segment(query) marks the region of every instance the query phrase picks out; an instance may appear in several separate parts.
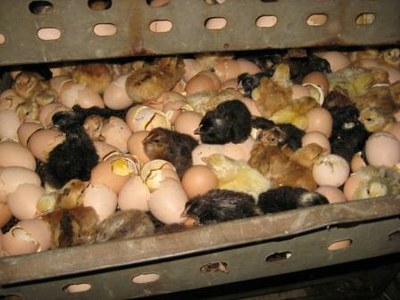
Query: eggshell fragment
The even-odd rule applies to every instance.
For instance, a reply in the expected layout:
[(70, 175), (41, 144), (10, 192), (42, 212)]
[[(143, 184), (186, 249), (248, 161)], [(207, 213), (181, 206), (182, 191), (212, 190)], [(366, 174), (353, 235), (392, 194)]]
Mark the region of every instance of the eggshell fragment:
[(317, 144), (329, 152), (331, 151), (331, 148), (329, 140), (324, 134), (318, 131), (309, 131), (311, 132), (307, 132), (302, 138), (301, 141), (303, 146), (314, 143)]
[(19, 104), (21, 104), (25, 102), (25, 100), (19, 96), (11, 89), (8, 89), (0, 93), (0, 110), (15, 110)]
[(145, 130), (146, 131), (151, 131), (153, 128), (160, 127), (171, 129), (171, 125), (167, 116), (163, 112), (144, 105), (140, 106), (139, 105), (133, 107), (129, 109), (126, 115), (125, 120), (128, 125), (133, 132), (141, 131)]
[(18, 166), (27, 168), (34, 171), (36, 170), (36, 162), (35, 158), (28, 148), (19, 143), (11, 141), (4, 141), (0, 143), (0, 166), (3, 167)]
[(103, 100), (99, 94), (87, 87), (78, 83), (74, 83), (69, 86), (62, 89), (60, 96), (60, 101), (67, 107), (71, 108), (75, 105), (79, 105), (83, 108), (88, 108), (96, 106), (104, 109), (104, 104)]
[(118, 195), (118, 205), (121, 210), (136, 209), (143, 211), (149, 211), (148, 202), (151, 196), (149, 189), (143, 181), (141, 177), (137, 175), (132, 175), (129, 179), (123, 186), (120, 191)]
[(99, 160), (102, 160), (107, 156), (112, 153), (119, 153), (120, 151), (118, 148), (103, 141), (98, 140), (94, 140), (93, 142), (97, 155), (99, 156)]
[(314, 71), (309, 73), (305, 76), (304, 77), (302, 81), (302, 85), (310, 84), (314, 84), (320, 87), (322, 87), (321, 88), (325, 97), (328, 93), (329, 89), (329, 82), (325, 74), (321, 72), (317, 71)]
[(346, 160), (340, 156), (335, 154), (325, 154), (318, 157), (312, 168), (312, 174), (315, 181), (319, 186), (328, 185), (338, 187), (345, 183), (350, 173), (350, 167)]
[(356, 152), (358, 153), (354, 154), (352, 158), (350, 163), (351, 171), (353, 172), (357, 172), (361, 167), (366, 166), (366, 163), (362, 157), (362, 153), (360, 152)]
[(202, 115), (200, 113), (192, 111), (184, 111), (179, 114), (175, 121), (174, 126), (175, 131), (192, 136), (192, 137), (198, 141), (200, 141), (200, 136), (196, 134), (194, 134), (194, 132), (199, 126), (202, 119)]
[(4, 140), (9, 139), (14, 140), (18, 140), (17, 133), (17, 131), (21, 123), (15, 111), (13, 110), (0, 110), (0, 140)]
[(209, 167), (200, 165), (196, 165), (189, 168), (184, 174), (182, 178), (182, 185), (189, 199), (207, 192), (218, 187), (218, 178), (215, 174)]
[(49, 154), (56, 146), (64, 142), (66, 138), (65, 134), (59, 130), (53, 129), (41, 129), (34, 132), (30, 137), (27, 144), (28, 148), (37, 159), (43, 162), (47, 161)]
[(39, 199), (44, 195), (45, 191), (41, 186), (34, 184), (20, 184), (14, 192), (10, 193), (7, 197), (7, 203), (9, 208), (11, 212), (17, 219), (21, 220), (32, 219), (37, 217), (37, 204)]
[(42, 124), (38, 122), (30, 121), (32, 122), (26, 122), (21, 125), (18, 129), (17, 131), (18, 139), (21, 144), (25, 146), (27, 146), (27, 144), (28, 140), (33, 133), (38, 130), (43, 128)]
[(143, 140), (148, 136), (149, 132), (150, 131), (137, 131), (132, 134), (128, 139), (127, 144), (129, 153), (130, 153), (140, 161), (140, 162), (145, 163), (149, 161), (150, 161), (145, 152), (144, 153)]
[(127, 143), (129, 137), (131, 136), (132, 132), (128, 125), (121, 119), (117, 117), (111, 116), (104, 124), (101, 130), (101, 135), (106, 143), (116, 147), (121, 151), (125, 153), (128, 152), (128, 148)]
[(53, 125), (53, 123), (52, 118), (55, 113), (62, 111), (68, 111), (72, 110), (68, 107), (58, 102), (54, 102), (49, 104), (42, 106), (39, 114), (39, 120), (41, 124), (46, 127)]
[(88, 206), (92, 207), (96, 212), (100, 222), (109, 216), (116, 211), (118, 199), (116, 192), (106, 185), (101, 183), (91, 183), (84, 191), (82, 200), (84, 206), (88, 207)]
[(368, 164), (378, 167), (383, 166), (392, 166), (400, 162), (400, 142), (393, 134), (386, 132), (376, 132), (369, 137), (366, 142), (365, 147), (365, 153)]
[[(10, 210), (8, 207), (7, 203), (4, 203), (0, 202), (0, 228), (1, 228), (6, 224), (7, 224), (12, 217), (12, 215)], [(1, 229), (0, 231), (1, 233)]]
[(189, 80), (186, 85), (185, 90), (188, 96), (199, 92), (206, 91), (217, 91), (221, 87), (221, 83), (219, 79), (216, 74), (210, 71), (206, 70), (205, 70), (198, 73)]
[(350, 60), (348, 56), (342, 52), (338, 51), (328, 51), (323, 53), (322, 53), (321, 57), (327, 60), (330, 66), (332, 72), (335, 72), (346, 67), (350, 65)]
[(105, 90), (103, 97), (105, 105), (111, 109), (119, 110), (120, 109), (124, 109), (128, 107), (134, 103), (129, 97), (127, 93), (125, 88), (126, 80), (130, 74), (126, 74), (128, 75), (123, 75), (119, 77), (108, 85)]
[(326, 186), (328, 185), (324, 186), (321, 186), (316, 189), (315, 192), (317, 192), (324, 196), (328, 199), (329, 203), (333, 203), (346, 202), (347, 200), (345, 195), (343, 192), (343, 191), (336, 187), (332, 186)]

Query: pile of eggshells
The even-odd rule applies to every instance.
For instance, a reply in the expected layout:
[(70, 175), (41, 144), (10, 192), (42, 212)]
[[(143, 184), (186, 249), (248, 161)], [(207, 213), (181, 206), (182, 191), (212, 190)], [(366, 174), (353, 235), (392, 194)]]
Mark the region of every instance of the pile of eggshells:
[[(235, 59), (229, 54), (209, 55), (192, 58), (184, 58), (184, 76), (171, 88), (133, 107), (134, 101), (128, 96), (126, 86), (127, 79), (140, 62), (124, 65), (111, 65), (97, 66), (101, 75), (74, 76), (74, 67), (52, 68), (53, 77), (40, 85), (37, 91), (26, 95), (18, 92), (18, 86), (0, 93), (0, 227), (4, 227), (14, 216), (18, 222), (5, 232), (0, 232), (0, 251), (5, 255), (17, 255), (44, 251), (52, 248), (52, 232), (42, 217), (46, 210), (41, 209), (39, 203), (55, 190), (43, 183), (36, 172), (38, 161), (45, 162), (54, 147), (65, 140), (65, 134), (52, 126), (52, 117), (56, 112), (71, 110), (74, 104), (86, 108), (95, 106), (117, 110), (129, 108), (125, 120), (113, 116), (107, 122), (90, 124), (85, 128), (92, 139), (100, 159), (92, 171), (91, 178), (83, 192), (80, 205), (93, 207), (100, 222), (119, 210), (137, 209), (150, 213), (163, 224), (185, 223), (183, 213), (190, 198), (218, 187), (218, 177), (205, 163), (202, 158), (213, 153), (221, 153), (234, 159), (247, 161), (256, 137), (256, 133), (243, 143), (218, 145), (200, 144), (193, 152), (193, 165), (180, 180), (172, 163), (162, 160), (150, 161), (143, 150), (142, 141), (154, 127), (163, 127), (190, 135), (199, 141), (199, 136), (193, 133), (198, 126), (207, 109), (207, 104), (196, 105), (196, 99), (203, 98), (204, 93), (220, 93), (225, 100), (238, 99), (243, 102), (254, 116), (262, 116), (253, 100), (244, 96), (237, 78), (242, 73), (256, 74), (262, 70), (254, 63), (245, 59)], [(316, 191), (326, 196), (331, 203), (354, 200), (352, 193), (357, 180), (354, 174), (366, 163), (358, 155), (350, 164), (338, 155), (327, 154), (313, 167), (313, 176), (319, 186)], [(396, 113), (397, 120), (382, 131), (373, 134), (367, 142), (366, 153), (369, 164), (393, 167), (400, 162), (400, 113)], [(316, 143), (329, 151), (329, 136), (332, 129), (332, 117), (326, 108), (316, 107), (307, 112), (307, 123), (303, 144)], [(388, 72), (390, 84), (400, 80), (400, 70), (398, 66), (383, 63), (377, 60), (335, 51), (319, 53), (328, 61), (334, 73), (349, 66), (357, 58), (367, 67), (381, 68)], [(315, 97), (320, 106), (330, 89), (326, 73), (313, 72), (305, 77), (302, 84), (291, 85), (293, 100), (306, 96)], [(16, 72), (11, 74), (15, 77), (20, 73)]]

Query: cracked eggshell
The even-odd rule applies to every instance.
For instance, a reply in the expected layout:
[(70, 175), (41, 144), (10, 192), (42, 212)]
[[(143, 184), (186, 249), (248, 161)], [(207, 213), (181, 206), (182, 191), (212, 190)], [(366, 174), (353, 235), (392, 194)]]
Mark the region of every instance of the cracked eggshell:
[(132, 175), (129, 179), (123, 186), (120, 191), (118, 195), (118, 205), (121, 210), (137, 209), (143, 211), (149, 211), (148, 201), (151, 196), (150, 190), (139, 175)]
[(130, 74), (126, 74), (119, 77), (115, 80), (110, 83), (105, 89), (103, 97), (105, 106), (111, 109), (117, 110), (124, 109), (130, 106), (134, 103), (129, 97), (126, 91), (125, 84), (126, 86), (126, 81)]
[(100, 222), (115, 212), (117, 208), (117, 202), (118, 197), (116, 192), (106, 185), (101, 183), (90, 183), (83, 193), (82, 201), (84, 206), (86, 207), (90, 206), (95, 210), (97, 215)]
[(38, 216), (37, 208), (37, 204), (40, 198), (44, 195), (45, 191), (43, 187), (35, 184), (29, 184), (20, 184), (15, 191), (11, 193), (7, 196), (7, 204), (13, 216), (20, 220), (32, 219)]
[(312, 174), (315, 181), (319, 186), (329, 185), (330, 186), (338, 187), (344, 184), (349, 176), (350, 172), (350, 168), (349, 164), (345, 159), (338, 155), (334, 154), (326, 154), (318, 157), (313, 165), (312, 170)]
[(17, 142), (11, 141), (4, 141), (0, 143), (0, 167), (6, 167), (15, 166), (24, 167), (34, 171), (36, 170), (36, 162), (35, 158), (28, 148)]
[(96, 106), (104, 109), (104, 104), (103, 100), (99, 94), (87, 87), (81, 84), (77, 83), (73, 83), (68, 85), (63, 86), (60, 96), (60, 100), (62, 104), (70, 108), (71, 108), (75, 105), (79, 105), (83, 108), (88, 108)]
[(100, 133), (101, 137), (103, 137), (105, 142), (110, 145), (117, 147), (120, 151), (125, 153), (128, 152), (128, 147), (127, 142), (129, 137), (131, 136), (132, 132), (128, 125), (121, 119), (117, 117), (112, 116), (104, 122)]
[(58, 102), (55, 102), (42, 106), (39, 115), (39, 120), (41, 124), (45, 127), (47, 127), (53, 125), (53, 123), (52, 118), (55, 113), (62, 111), (70, 111), (71, 109), (64, 105)]
[(165, 160), (159, 159), (155, 159), (157, 160), (152, 160), (143, 165), (141, 170), (140, 175), (143, 181), (151, 192), (159, 188), (162, 182), (167, 179), (172, 179), (180, 182), (180, 179), (173, 164)]
[(2, 236), (2, 246), (4, 251), (10, 255), (19, 255), (32, 253), (37, 252), (45, 251), (49, 249), (51, 244), (52, 235), (50, 227), (46, 222), (40, 219), (31, 219), (29, 220), (24, 220), (19, 222), (14, 226), (6, 233)]
[(128, 125), (133, 132), (141, 131), (145, 130), (146, 131), (151, 131), (153, 128), (160, 127), (171, 129), (171, 125), (169, 121), (167, 116), (160, 110), (156, 110), (150, 107), (142, 105), (138, 105), (131, 108), (127, 112), (125, 120)]
[(120, 151), (118, 148), (103, 141), (98, 140), (94, 140), (93, 142), (96, 152), (98, 155), (100, 160), (103, 160), (104, 158), (112, 153), (119, 153)]
[(43, 127), (41, 123), (34, 121), (31, 121), (23, 123), (17, 130), (18, 139), (21, 144), (25, 146), (27, 146), (28, 139), (29, 139), (32, 134), (36, 131), (40, 129), (43, 129)]
[(27, 146), (28, 148), (36, 158), (42, 162), (46, 162), (48, 158), (50, 152), (58, 145), (64, 142), (66, 138), (65, 134), (59, 130), (53, 129), (41, 129), (36, 131), (32, 134), (28, 140)]
[(21, 122), (19, 118), (14, 110), (0, 110), (0, 140), (5, 140), (9, 139), (14, 140), (18, 140), (18, 138), (17, 131), (21, 124)]

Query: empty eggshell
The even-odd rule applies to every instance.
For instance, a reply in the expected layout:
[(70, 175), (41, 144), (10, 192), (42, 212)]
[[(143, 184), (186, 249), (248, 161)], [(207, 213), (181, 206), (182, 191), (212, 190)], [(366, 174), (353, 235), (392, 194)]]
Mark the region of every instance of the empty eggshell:
[(301, 141), (303, 146), (314, 143), (317, 144), (329, 152), (331, 151), (331, 148), (329, 140), (324, 134), (318, 131), (309, 131), (311, 132), (307, 132), (302, 138)]
[(304, 97), (309, 97), (311, 96), (310, 92), (308, 88), (302, 85), (296, 84), (295, 83), (292, 87), (292, 99), (298, 99)]
[(378, 167), (381, 166), (392, 166), (400, 162), (400, 142), (393, 134), (386, 132), (376, 132), (371, 135), (367, 140), (365, 144), (365, 153), (368, 164)]
[(152, 192), (160, 187), (161, 183), (167, 179), (171, 179), (175, 180), (179, 182), (180, 180), (178, 175), (177, 175), (175, 167), (169, 162), (165, 160), (160, 159), (156, 159), (150, 161), (143, 165), (141, 170), (140, 175), (143, 181), (149, 189), (151, 193)]
[(169, 121), (167, 116), (160, 110), (156, 110), (150, 107), (142, 105), (138, 105), (131, 108), (127, 112), (125, 120), (128, 125), (133, 132), (141, 131), (143, 130), (147, 131), (151, 131), (153, 128), (160, 127), (171, 129), (171, 125)]
[(106, 143), (116, 147), (121, 151), (125, 153), (128, 151), (127, 140), (131, 136), (132, 132), (128, 125), (121, 119), (117, 117), (112, 116), (106, 121), (105, 121), (103, 126), (101, 130), (101, 135)]
[(66, 138), (65, 134), (59, 130), (53, 129), (39, 129), (33, 133), (30, 137), (28, 141), (27, 147), (37, 159), (43, 162), (47, 161), (49, 154), (56, 146), (64, 142)]
[(100, 222), (115, 212), (117, 207), (117, 193), (110, 188), (106, 185), (101, 183), (91, 183), (84, 191), (82, 200), (84, 206), (89, 207), (87, 206), (93, 207), (97, 214), (98, 218)]
[(106, 143), (106, 142), (98, 140), (94, 140), (93, 142), (96, 152), (99, 157), (99, 160), (103, 160), (104, 158), (112, 153), (120, 153), (120, 150), (116, 147), (112, 145)]
[(350, 65), (350, 60), (347, 54), (344, 53), (339, 51), (328, 51), (321, 54), (321, 57), (327, 60), (330, 66), (332, 72), (335, 72), (346, 67)]
[(25, 100), (19, 96), (11, 89), (8, 89), (0, 93), (0, 110), (15, 110), (19, 104), (21, 104), (25, 102)]
[(338, 187), (345, 183), (350, 173), (350, 167), (346, 160), (340, 156), (335, 154), (326, 154), (318, 157), (313, 165), (312, 170), (312, 174), (314, 179), (316, 183), (320, 186), (328, 185)]
[(325, 74), (321, 72), (317, 71), (314, 71), (309, 73), (305, 76), (304, 77), (302, 81), (302, 85), (313, 84), (317, 85), (317, 86), (321, 87), (323, 94), (325, 97), (328, 93), (329, 89), (329, 82)]
[(142, 141), (148, 136), (149, 132), (150, 131), (137, 131), (132, 134), (128, 139), (127, 144), (129, 153), (130, 153), (137, 158), (140, 162), (145, 163), (149, 161), (151, 161), (150, 160), (145, 153)]
[(4, 141), (0, 143), (0, 166), (3, 167), (18, 166), (27, 168), (34, 171), (36, 170), (36, 162), (35, 158), (28, 148), (19, 143), (11, 141)]
[(205, 70), (198, 73), (189, 80), (186, 85), (185, 90), (188, 96), (199, 92), (206, 91), (217, 91), (221, 87), (221, 83), (219, 79), (216, 74), (210, 71), (206, 70)]
[(209, 167), (201, 165), (195, 165), (186, 170), (182, 178), (182, 185), (189, 199), (196, 196), (203, 194), (209, 191), (218, 187), (218, 178), (215, 173)]
[(332, 116), (328, 110), (324, 108), (320, 107), (315, 107), (308, 111), (307, 113), (308, 125), (305, 131), (308, 132), (314, 131), (318, 131), (322, 133), (327, 137), (329, 138), (332, 132), (333, 119)]
[(0, 140), (4, 140), (9, 139), (14, 140), (18, 140), (17, 131), (21, 123), (15, 111), (13, 110), (0, 110)]
[(314, 191), (324, 196), (328, 199), (329, 203), (333, 203), (346, 202), (347, 200), (345, 195), (343, 192), (343, 191), (336, 187), (332, 186), (320, 186)]
[(7, 197), (7, 203), (9, 208), (11, 212), (17, 219), (21, 220), (32, 219), (37, 217), (37, 204), (39, 199), (43, 196), (45, 192), (44, 188), (35, 184), (20, 184), (14, 192), (9, 194)]
[(58, 112), (63, 111), (70, 111), (71, 109), (64, 105), (58, 102), (55, 102), (42, 106), (39, 115), (39, 120), (41, 124), (46, 127), (50, 126), (53, 124), (52, 119), (53, 115)]
[(353, 156), (350, 163), (351, 171), (353, 172), (357, 172), (361, 167), (366, 166), (366, 163), (362, 157), (362, 153), (360, 152), (358, 152), (353, 155)]
[(120, 109), (124, 109), (132, 105), (133, 101), (129, 97), (127, 93), (125, 88), (126, 80), (130, 74), (126, 74), (128, 75), (123, 75), (119, 77), (108, 85), (105, 90), (103, 97), (105, 105), (109, 108), (117, 110)]
[(175, 131), (192, 136), (192, 137), (198, 141), (200, 141), (200, 136), (196, 134), (194, 134), (194, 131), (198, 128), (203, 117), (200, 113), (192, 111), (182, 111), (177, 117), (175, 121), (174, 126)]
[[(7, 224), (12, 217), (12, 215), (10, 210), (8, 207), (7, 203), (2, 203), (0, 200), (0, 228), (1, 228), (6, 224)], [(1, 233), (1, 229), (0, 231)]]
[(18, 129), (17, 131), (18, 139), (21, 144), (25, 146), (27, 146), (27, 144), (28, 140), (33, 133), (38, 130), (43, 128), (42, 124), (38, 122), (30, 121), (31, 122), (26, 122), (21, 125)]
[(143, 181), (141, 177), (137, 175), (132, 175), (129, 179), (123, 186), (120, 191), (118, 195), (118, 205), (121, 210), (136, 209), (143, 211), (148, 211), (149, 209), (148, 205), (148, 201), (151, 195), (149, 189)]
[(96, 106), (104, 109), (104, 104), (103, 100), (99, 94), (87, 87), (81, 84), (77, 83), (73, 83), (67, 88), (64, 87), (60, 95), (60, 101), (67, 107), (71, 108), (75, 105), (79, 105), (83, 108), (88, 108)]
[(183, 79), (187, 82), (194, 76), (204, 69), (202, 68), (200, 63), (195, 59), (189, 58), (185, 58), (187, 59), (183, 59), (184, 67), (184, 72)]

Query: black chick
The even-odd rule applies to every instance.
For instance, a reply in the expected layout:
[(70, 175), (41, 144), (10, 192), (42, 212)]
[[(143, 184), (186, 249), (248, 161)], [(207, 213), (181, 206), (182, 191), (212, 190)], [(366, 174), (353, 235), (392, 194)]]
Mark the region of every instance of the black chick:
[(255, 202), (255, 198), (246, 193), (228, 190), (214, 189), (204, 194), (192, 198), (186, 210), (186, 215), (190, 217), (194, 217), (199, 225), (204, 225), (217, 223), (239, 219), (260, 215), (260, 213)]
[(150, 160), (161, 159), (168, 161), (173, 164), (180, 178), (182, 178), (183, 174), (188, 168), (192, 166), (192, 151), (199, 143), (189, 135), (173, 131), (165, 128), (158, 127), (151, 130), (146, 138), (142, 141), (144, 149), (144, 151)]
[(315, 206), (316, 205), (327, 204), (328, 202), (327, 198), (320, 194), (315, 192), (311, 192), (303, 188), (286, 186), (281, 186), (267, 191), (260, 194), (258, 200), (258, 206), (264, 214), (268, 213), (272, 213), (295, 209), (303, 207)]
[(225, 144), (230, 142), (235, 143), (240, 143), (246, 140), (250, 136), (251, 128), (251, 114), (247, 107), (240, 101), (235, 99), (222, 102), (212, 111), (208, 111), (202, 119), (199, 126), (194, 133), (200, 135), (201, 143), (214, 144)]
[(329, 139), (331, 146), (331, 153), (339, 155), (344, 158), (349, 162), (350, 162), (355, 153), (362, 151), (367, 140), (370, 134), (359, 120), (359, 111), (355, 106), (351, 105), (345, 106), (337, 106), (329, 108), (329, 110), (333, 118), (333, 124), (332, 133)]
[(72, 179), (78, 179), (85, 181), (90, 180), (91, 171), (97, 164), (99, 159), (92, 141), (85, 131), (82, 126), (82, 116), (72, 111), (64, 112), (58, 112), (52, 117), (53, 124), (66, 134), (66, 140), (62, 143), (56, 146), (49, 154), (48, 160), (43, 166), (44, 180), (56, 188), (61, 188), (65, 184)]
[(302, 139), (305, 133), (304, 131), (291, 124), (276, 124), (272, 121), (262, 117), (254, 117), (251, 122), (251, 127), (259, 129), (268, 130), (274, 128), (278, 128), (284, 133), (285, 139), (279, 142), (279, 146), (286, 145), (292, 150), (296, 150), (302, 147)]

